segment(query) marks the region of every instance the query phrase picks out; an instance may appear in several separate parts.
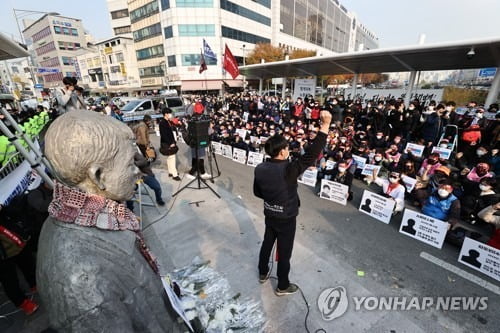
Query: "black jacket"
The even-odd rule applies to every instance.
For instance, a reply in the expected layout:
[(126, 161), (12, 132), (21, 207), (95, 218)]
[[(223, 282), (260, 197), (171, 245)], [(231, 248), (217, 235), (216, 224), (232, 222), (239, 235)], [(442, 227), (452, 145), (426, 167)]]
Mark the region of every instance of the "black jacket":
[(177, 143), (175, 141), (175, 140), (172, 129), (169, 122), (165, 119), (162, 119), (159, 124), (160, 136), (160, 141), (161, 143), (165, 143), (169, 145)]
[(258, 165), (255, 170), (253, 187), (254, 195), (264, 200), (264, 215), (267, 217), (272, 217), (280, 219), (286, 219), (297, 216), (300, 203), (297, 191), (297, 179), (308, 167), (313, 166), (326, 143), (326, 134), (319, 132), (316, 138), (310, 146), (306, 149), (305, 154), (293, 161), (272, 159)]

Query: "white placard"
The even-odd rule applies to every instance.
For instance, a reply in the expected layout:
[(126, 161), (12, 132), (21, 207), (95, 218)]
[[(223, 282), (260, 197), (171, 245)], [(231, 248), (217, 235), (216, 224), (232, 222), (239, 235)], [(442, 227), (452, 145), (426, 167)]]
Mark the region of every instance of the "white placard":
[(236, 129), (236, 131), (235, 131), (242, 140), (244, 140), (246, 136), (247, 132), (246, 129)]
[(26, 190), (29, 185), (30, 180), (31, 176), (31, 168), (29, 162), (25, 160), (16, 168), (12, 171), (5, 177), (0, 180), (0, 204), (4, 205), (9, 203), (14, 197), (22, 193)]
[(232, 159), (232, 147), (229, 145), (222, 145), (222, 156)]
[(417, 181), (415, 178), (409, 177), (405, 175), (403, 175), (402, 174), (401, 179), (404, 184), (406, 188), (408, 193), (409, 193), (413, 190), (415, 186)]
[(354, 161), (355, 161), (357, 165), (357, 169), (363, 169), (366, 163), (366, 158), (356, 155), (353, 154), (352, 157)]
[(423, 153), (425, 147), (422, 145), (420, 145), (412, 143), (407, 143), (406, 150), (410, 152), (415, 156), (417, 157), (421, 157)]
[(256, 143), (259, 139), (258, 137), (254, 136), (250, 136), (250, 142), (252, 143)]
[(441, 249), (448, 229), (448, 223), (411, 210), (405, 209), (399, 232), (413, 238), (437, 248)]
[(337, 163), (331, 160), (327, 160), (326, 162), (326, 166), (325, 169), (328, 170), (333, 170)]
[(261, 144), (263, 144), (267, 141), (268, 137), (262, 136), (261, 135), (260, 139), (259, 139)]
[(237, 148), (233, 148), (233, 155), (232, 157), (233, 161), (243, 164), (247, 163), (246, 162), (246, 151), (242, 149)]
[(500, 250), (485, 244), (481, 243), (470, 238), (466, 237), (461, 249), (458, 260), (461, 263), (481, 272), (482, 273), (489, 276), (498, 281), (500, 281)]
[(219, 142), (212, 142), (212, 147), (214, 151), (215, 154), (222, 155), (222, 144)]
[(161, 279), (164, 288), (166, 292), (171, 304), (173, 308), (179, 315), (184, 321), (189, 328), (190, 328), (191, 332), (195, 332), (194, 331), (185, 313), (183, 307), (182, 309), (181, 301), (177, 296), (170, 285), (170, 277), (166, 276), (162, 276)]
[(375, 175), (377, 176), (380, 170), (381, 166), (379, 166), (371, 164), (365, 164), (365, 165), (361, 173), (363, 175), (369, 176), (373, 176), (373, 170), (377, 170), (376, 171)]
[(248, 123), (249, 113), (250, 112), (244, 112), (243, 114), (243, 118), (246, 124), (247, 121)]
[(359, 209), (362, 212), (384, 223), (389, 224), (395, 204), (394, 200), (390, 198), (387, 198), (364, 189), (363, 195)]
[(436, 152), (439, 153), (440, 157), (440, 158), (445, 159), (449, 159), (451, 155), (452, 151), (451, 149), (443, 148), (434, 146), (432, 150), (432, 153)]
[(314, 187), (316, 185), (317, 177), (318, 170), (315, 168), (313, 169), (308, 169), (303, 173), (301, 177), (299, 177), (298, 182), (299, 182), (306, 185)]
[(256, 152), (249, 152), (247, 161), (247, 165), (252, 166), (254, 167), (263, 162), (264, 158), (264, 154), (263, 154)]
[(345, 206), (347, 203), (348, 191), (349, 187), (346, 185), (331, 181), (322, 178), (321, 184), (320, 197), (321, 198), (336, 202)]
[(315, 95), (315, 93), (316, 79), (295, 79), (295, 81), (293, 97), (294, 102), (297, 98), (301, 97), (303, 99), (308, 95)]

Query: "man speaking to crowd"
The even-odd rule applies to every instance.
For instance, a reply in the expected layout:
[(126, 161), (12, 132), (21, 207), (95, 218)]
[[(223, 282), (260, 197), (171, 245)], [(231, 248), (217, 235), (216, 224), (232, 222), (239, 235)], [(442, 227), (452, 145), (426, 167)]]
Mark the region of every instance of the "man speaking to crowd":
[(324, 148), (332, 117), (329, 111), (321, 111), (320, 117), (321, 121), (320, 131), (313, 142), (301, 157), (291, 162), (288, 160), (289, 154), (288, 142), (285, 138), (278, 134), (271, 137), (265, 142), (265, 151), (272, 159), (258, 165), (255, 170), (254, 187), (254, 194), (264, 200), (265, 232), (259, 258), (259, 282), (264, 283), (269, 277), (269, 268), (268, 264), (274, 243), (277, 239), (278, 263), (277, 269), (278, 285), (274, 293), (279, 296), (295, 293), (298, 289), (297, 285), (289, 282), (288, 276), (290, 269), (290, 261), (296, 228), (296, 217), (298, 213), (300, 203), (297, 191), (297, 179), (308, 167), (313, 166), (320, 153)]

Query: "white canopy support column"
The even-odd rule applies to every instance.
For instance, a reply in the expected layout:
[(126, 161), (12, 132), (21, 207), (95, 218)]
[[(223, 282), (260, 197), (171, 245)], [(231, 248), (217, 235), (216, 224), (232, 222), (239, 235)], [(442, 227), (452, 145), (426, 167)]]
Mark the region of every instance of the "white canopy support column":
[(358, 76), (358, 73), (355, 73), (353, 78), (352, 87), (352, 99), (354, 100), (357, 93)]
[(410, 102), (411, 95), (413, 91), (415, 83), (416, 77), (416, 71), (412, 71), (411, 70), (405, 97), (404, 100), (405, 107), (406, 105), (407, 107)]
[(263, 78), (259, 78), (259, 96), (262, 95), (263, 85)]
[(485, 107), (488, 108), (491, 104), (496, 102), (498, 98), (498, 96), (500, 92), (500, 66), (498, 67), (490, 88), (485, 102)]

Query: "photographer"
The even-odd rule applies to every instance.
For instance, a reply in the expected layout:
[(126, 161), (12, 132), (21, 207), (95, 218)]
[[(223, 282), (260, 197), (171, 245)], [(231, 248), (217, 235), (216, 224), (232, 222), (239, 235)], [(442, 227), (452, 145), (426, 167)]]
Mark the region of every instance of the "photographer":
[(77, 96), (75, 90), (77, 86), (77, 79), (73, 77), (64, 77), (63, 80), (64, 88), (59, 88), (55, 90), (55, 96), (57, 104), (57, 109), (59, 116), (67, 112), (79, 109), (79, 101)]

